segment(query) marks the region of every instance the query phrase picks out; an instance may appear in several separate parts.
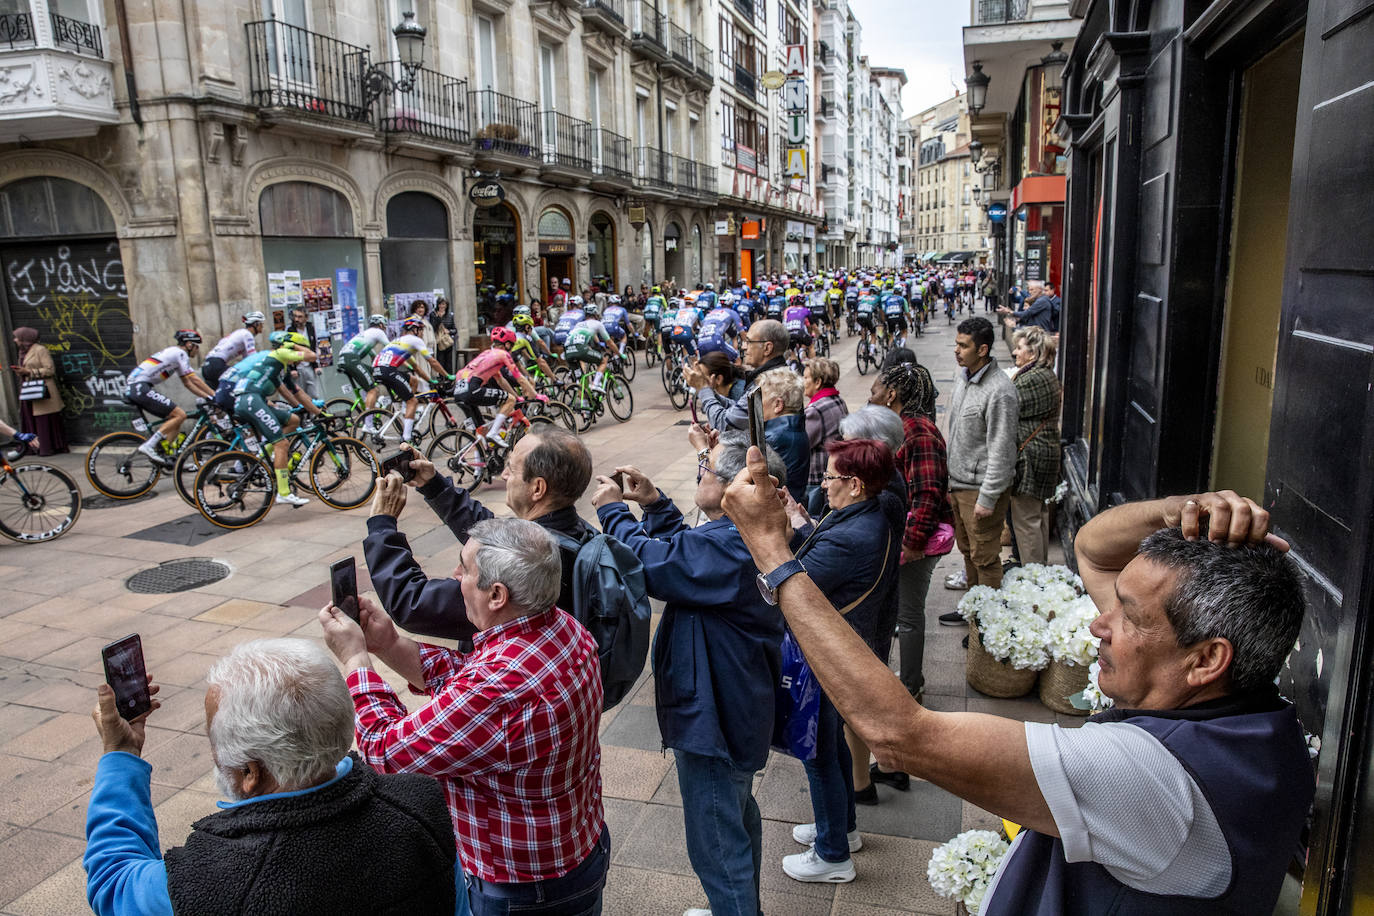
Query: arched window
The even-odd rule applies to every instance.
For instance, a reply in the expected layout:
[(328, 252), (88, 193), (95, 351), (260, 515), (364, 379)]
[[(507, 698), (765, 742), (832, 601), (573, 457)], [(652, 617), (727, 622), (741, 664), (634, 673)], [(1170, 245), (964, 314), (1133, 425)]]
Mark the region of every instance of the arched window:
[(95, 191), (88, 187), (66, 179), (45, 176), (18, 180), (0, 189), (0, 237), (36, 237), (82, 235), (113, 235), (116, 231), (113, 219), (105, 203)]
[(263, 236), (306, 238), (355, 238), (351, 206), (342, 193), (325, 186), (308, 182), (292, 181), (271, 185), (262, 191), (259, 203), (259, 215)]
[(441, 200), (424, 192), (410, 191), (395, 194), (387, 201), (387, 237), (394, 238), (448, 239), (448, 212)]
[(589, 250), (590, 270), (593, 278), (610, 278), (611, 287), (616, 287), (616, 247), (614, 223), (611, 217), (604, 212), (599, 211), (591, 216), (589, 234)]
[(563, 239), (571, 239), (573, 232), (572, 224), (568, 215), (558, 207), (549, 207), (541, 213), (537, 226), (538, 236), (542, 238)]

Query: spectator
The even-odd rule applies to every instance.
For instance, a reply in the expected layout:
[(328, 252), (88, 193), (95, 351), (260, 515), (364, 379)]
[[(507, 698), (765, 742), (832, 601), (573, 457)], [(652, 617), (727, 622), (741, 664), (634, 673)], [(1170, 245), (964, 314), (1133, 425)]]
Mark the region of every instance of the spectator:
[[(946, 587), (957, 590), (980, 584), (999, 589), (1002, 579), (1000, 539), (1009, 501), (1016, 456), (1016, 395), (1012, 382), (997, 368), (997, 360), (990, 353), (995, 337), (992, 325), (982, 317), (966, 319), (957, 326), (955, 356), (960, 369), (949, 412), (948, 467), (956, 540), (965, 562), (965, 570), (945, 578)], [(941, 616), (941, 622), (953, 625), (964, 622), (955, 612)]]
[(205, 699), (206, 726), (218, 789), (226, 798), (217, 812), (195, 822), (185, 845), (162, 852), (151, 794), (152, 767), (140, 757), (151, 712), (127, 722), (119, 715), (111, 687), (100, 684), (93, 716), (103, 745), (87, 814), (85, 865), (88, 902), (96, 914), (261, 914), (414, 912), (432, 915), (466, 913), (455, 901), (456, 850), (441, 788), (431, 779), (419, 776), (379, 775), (348, 751), (353, 739), (353, 711), (346, 684), (327, 654), (316, 644), (300, 639), (264, 639), (239, 645), (209, 669)]
[[(416, 299), (411, 303), (409, 312), (410, 316), (417, 317), (424, 321), (424, 325), (421, 331), (421, 336), (427, 349), (432, 353), (436, 352), (437, 343), (435, 330), (429, 319), (429, 303), (422, 299)], [(498, 323), (504, 322), (498, 318)]]
[(48, 347), (39, 342), (39, 331), (30, 327), (16, 327), (13, 332), (18, 364), (13, 368), (21, 382), (41, 379), (44, 383), (44, 395), (40, 399), (20, 400), (20, 429), (37, 437), (38, 454), (44, 457), (68, 451), (61, 413), (65, 405), (57, 383), (55, 364)]
[[(406, 487), (394, 476), (379, 479), (363, 547), (371, 579), (383, 607), (406, 630), (421, 635), (452, 639), (468, 639), (475, 631), (465, 612), (465, 594), (456, 578), (428, 578), (413, 555), (406, 536), (397, 529), (397, 520), (406, 502)], [(511, 451), (502, 477), (506, 484), (506, 504), (517, 517), (530, 520), (553, 533), (580, 541), (592, 536), (593, 531), (577, 514), (574, 504), (585, 490), (591, 477), (591, 455), (577, 436), (558, 427), (546, 427), (522, 437)], [(416, 454), (410, 463), (415, 475), (408, 485), (414, 487), (462, 544), (466, 542), (474, 525), (495, 515), (447, 477), (438, 476), (432, 463)], [(564, 552), (558, 606), (574, 610), (571, 552)]]
[[(1074, 546), (1083, 582), (1101, 613), (1090, 626), (1100, 641), (1100, 687), (1116, 706), (1078, 730), (970, 713), (940, 713), (923, 708), (898, 686), (804, 573), (788, 576), (777, 592), (786, 621), (840, 715), (872, 742), (885, 766), (910, 773), (1024, 827), (982, 900), (983, 914), (1137, 912), (1272, 913), (1314, 795), (1314, 780), (1301, 723), (1273, 685), (1300, 630), (1305, 608), (1303, 581), (1282, 540), (1269, 533), (1269, 514), (1254, 502), (1224, 491), (1129, 504), (1103, 511), (1080, 529)], [(751, 452), (748, 479), (730, 486), (723, 502), (760, 569), (774, 571), (790, 562), (785, 513), (762, 461)]]
[[(308, 398), (313, 399), (320, 398), (317, 368), (311, 362), (301, 361), (290, 368), (299, 381), (299, 388), (303, 390)], [(309, 341), (309, 350), (317, 352), (317, 340), (314, 325), (303, 307), (297, 307), (292, 310), (289, 330), (305, 334)]]
[(997, 310), (998, 314), (1013, 319), (1018, 327), (1039, 327), (1050, 333), (1055, 333), (1057, 329), (1053, 299), (1045, 294), (1043, 285), (1031, 280), (1027, 290), (1025, 307), (1015, 311), (1004, 307)]
[[(874, 646), (882, 613), (895, 589), (905, 506), (885, 489), (895, 470), (891, 451), (880, 441), (869, 439), (833, 441), (827, 448), (829, 459), (824, 479), (825, 495), (831, 510), (818, 525), (801, 527), (793, 538), (796, 559), (802, 562), (811, 578), (868, 645)], [(862, 846), (855, 819), (856, 794), (852, 762), (842, 722), (828, 698), (821, 697), (815, 758), (804, 762), (816, 822), (794, 828), (794, 840), (814, 848), (783, 858), (783, 870), (790, 878), (805, 882), (849, 882), (856, 877), (850, 854)], [(876, 790), (871, 784), (866, 788), (876, 799)]]
[(812, 515), (819, 515), (824, 496), (821, 486), (827, 463), (826, 446), (840, 436), (840, 422), (848, 412), (846, 404), (835, 387), (840, 373), (839, 365), (829, 358), (817, 357), (807, 362), (803, 375), (803, 394), (807, 401), (804, 411), (804, 421), (810, 452), (810, 461), (805, 503)]
[[(346, 670), (355, 710), (357, 744), (362, 757), (386, 772), (420, 773), (438, 778), (445, 791), (474, 916), (518, 912), (551, 916), (596, 916), (600, 911), (611, 846), (603, 812), (598, 729), (603, 697), (597, 646), (589, 631), (555, 604), (560, 586), (560, 555), (555, 539), (542, 527), (524, 519), (487, 519), (470, 528), (457, 572), (467, 615), (478, 631), (470, 654), (402, 638), (390, 618), (370, 600), (361, 601), (361, 626), (336, 608), (324, 608), (319, 615), (327, 644)], [(430, 699), (413, 714), (372, 666), (372, 654)]]
[(1053, 285), (1047, 281), (1044, 285), (1044, 294), (1050, 298), (1051, 302), (1052, 324), (1051, 333), (1058, 335), (1060, 328), (1060, 319), (1062, 304), (1062, 299), (1056, 292)]
[(765, 434), (768, 444), (776, 450), (783, 459), (787, 468), (786, 486), (795, 499), (797, 495), (805, 495), (810, 466), (810, 454), (803, 415), (803, 392), (802, 381), (792, 369), (783, 367), (767, 371), (756, 378), (761, 389)]
[(1010, 513), (1019, 561), (1023, 563), (1045, 563), (1048, 555), (1050, 519), (1049, 501), (1059, 482), (1060, 446), (1058, 423), (1062, 389), (1053, 369), (1055, 349), (1055, 340), (1038, 327), (1020, 328), (1013, 336), (1013, 359), (1017, 367), (1013, 379), (1019, 407), (1017, 431), (1018, 452), (1015, 481), (1010, 502)]
[(896, 454), (905, 441), (902, 420), (892, 410), (869, 403), (841, 419), (840, 430), (842, 439), (875, 439), (883, 442)]
[(888, 351), (879, 367), (880, 373), (896, 365), (903, 364), (917, 364), (917, 358), (912, 350), (906, 347), (894, 347)]
[[(755, 383), (763, 373), (785, 365), (785, 355), (789, 342), (788, 332), (781, 322), (769, 318), (752, 324), (747, 332), (740, 338), (743, 362), (749, 369), (745, 377), (747, 385)], [(747, 406), (741, 401), (732, 403), (720, 397), (708, 387), (708, 381), (697, 367), (688, 365), (684, 373), (684, 379), (689, 386), (697, 390), (699, 401), (708, 418), (711, 427), (718, 430), (729, 428), (748, 430)]]
[(435, 339), (435, 347), (433, 351), (446, 372), (451, 374), (455, 371), (454, 366), (455, 346), (457, 338), (457, 329), (447, 298), (440, 297), (436, 300), (433, 313), (429, 316), (429, 323)]
[(981, 288), (984, 299), (985, 312), (997, 312), (999, 303), (998, 278), (996, 272), (989, 272), (982, 281)]
[(732, 362), (724, 351), (710, 351), (702, 357), (700, 361), (712, 391), (722, 397), (731, 401), (736, 401), (743, 396), (746, 385), (744, 380), (745, 372), (743, 368)]
[[(760, 594), (756, 569), (731, 520), (724, 516), (720, 501), (727, 485), (744, 468), (748, 434), (727, 430), (713, 446), (704, 428), (694, 425), (689, 438), (699, 450), (696, 504), (710, 521), (692, 529), (685, 524), (681, 511), (634, 466), (619, 467), (626, 485), (623, 493), (608, 477), (600, 477), (593, 499), (603, 530), (624, 542), (643, 562), (650, 595), (666, 602), (652, 649), (657, 718), (664, 747), (673, 748), (682, 800), (689, 860), (709, 900), (711, 914), (759, 914), (762, 843), (762, 817), (752, 793), (753, 777), (767, 762), (773, 721), (774, 691), (780, 676), (780, 646), (783, 630), (777, 611)], [(767, 448), (766, 466), (781, 479), (787, 473), (779, 455)], [(622, 499), (640, 503), (643, 519), (637, 522)]]

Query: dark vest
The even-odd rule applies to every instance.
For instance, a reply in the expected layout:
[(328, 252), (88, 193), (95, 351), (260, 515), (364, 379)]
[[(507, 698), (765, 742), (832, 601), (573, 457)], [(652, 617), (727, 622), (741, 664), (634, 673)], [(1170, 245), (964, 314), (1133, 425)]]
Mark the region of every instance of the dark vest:
[(1092, 862), (1066, 863), (1062, 841), (1028, 830), (998, 880), (995, 897), (984, 905), (985, 916), (1020, 914), (1059, 916), (1206, 914), (1267, 914), (1273, 911), (1289, 860), (1301, 852), (1299, 836), (1314, 795), (1315, 784), (1300, 724), (1293, 708), (1271, 688), (1247, 696), (1228, 697), (1180, 710), (1108, 710), (1089, 721), (1130, 723), (1151, 733), (1184, 765), (1210, 804), (1230, 850), (1232, 863), (1230, 886), (1218, 897), (1208, 899), (1156, 895), (1138, 891), (1118, 881), (1104, 867)]
[(331, 785), (300, 796), (270, 799), (218, 812), (196, 821), (185, 845), (165, 853), (169, 893), (175, 913), (202, 916), (253, 914), (428, 914), (450, 916), (455, 912), (455, 839), (442, 788), (433, 778), (415, 775), (379, 775), (355, 757), (352, 771)]

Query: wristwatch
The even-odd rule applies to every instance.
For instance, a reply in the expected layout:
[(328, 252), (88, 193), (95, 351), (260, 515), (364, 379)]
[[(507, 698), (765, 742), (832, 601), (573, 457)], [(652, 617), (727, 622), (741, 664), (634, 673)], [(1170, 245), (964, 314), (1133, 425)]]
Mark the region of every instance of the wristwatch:
[(757, 574), (757, 585), (764, 600), (770, 605), (778, 605), (777, 590), (786, 580), (797, 573), (805, 573), (805, 568), (798, 559), (793, 558), (779, 566), (767, 574)]

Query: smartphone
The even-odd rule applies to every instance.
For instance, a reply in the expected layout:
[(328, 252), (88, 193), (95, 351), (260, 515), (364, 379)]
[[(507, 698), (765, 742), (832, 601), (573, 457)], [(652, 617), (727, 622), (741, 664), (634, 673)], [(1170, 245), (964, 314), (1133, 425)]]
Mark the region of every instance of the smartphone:
[(151, 698), (148, 687), (146, 669), (139, 634), (132, 634), (104, 646), (101, 653), (106, 681), (114, 691), (118, 711), (121, 717), (127, 720), (132, 720), (151, 710)]
[(623, 472), (616, 472), (609, 476), (610, 478), (623, 493), (625, 487), (624, 480), (624, 476)]
[(409, 482), (415, 476), (415, 472), (410, 463), (416, 457), (415, 453), (405, 448), (401, 448), (383, 460), (381, 466), (381, 475), (384, 477), (394, 470), (399, 474), (403, 482)]
[(699, 425), (699, 422), (697, 408), (697, 399), (695, 394), (692, 394), (689, 398), (689, 404), (691, 412), (692, 422), (695, 425)]
[(356, 622), (360, 622), (358, 595), (356, 576), (356, 564), (353, 557), (347, 557), (330, 565), (331, 603)]
[(760, 385), (756, 385), (745, 393), (747, 405), (751, 445), (758, 447), (762, 450), (765, 446), (765, 430), (762, 403), (762, 394)]

